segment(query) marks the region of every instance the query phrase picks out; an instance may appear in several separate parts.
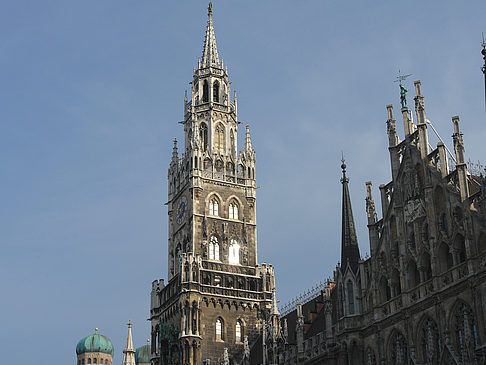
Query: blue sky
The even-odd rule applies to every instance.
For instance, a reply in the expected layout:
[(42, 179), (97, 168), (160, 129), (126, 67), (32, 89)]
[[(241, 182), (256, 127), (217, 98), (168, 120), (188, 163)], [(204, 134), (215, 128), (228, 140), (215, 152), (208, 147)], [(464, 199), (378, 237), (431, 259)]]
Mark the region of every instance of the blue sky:
[[(0, 341), (5, 349), (2, 362), (34, 363), (54, 352), (55, 362), (74, 363), (76, 342), (97, 327), (115, 343), (115, 363), (120, 363), (129, 319), (134, 322), (134, 342), (140, 347), (149, 335), (149, 295), (152, 280), (166, 277), (167, 208), (167, 170), (174, 137), (182, 138), (183, 97), (203, 45), (207, 8), (206, 1), (117, 1), (20, 0), (0, 2), (0, 155), (2, 166), (0, 220), (0, 279), (2, 323)], [(486, 32), (484, 1), (400, 2), (395, 1), (214, 1), (214, 21), (219, 51), (228, 67), (233, 90), (237, 90), (240, 121), (250, 124), (257, 157), (259, 261), (276, 265), (278, 295), (282, 303), (330, 276), (340, 254), (341, 150), (346, 155), (354, 213), (362, 255), (369, 250), (364, 204), (365, 181), (373, 180), (376, 205), (380, 207), (378, 186), (390, 180), (386, 130), (386, 104), (394, 103), (399, 134), (403, 137), (397, 84), (393, 82), (399, 69), (412, 75), (405, 85), (413, 91), (413, 80), (421, 79), (427, 115), (451, 149), (452, 115), (460, 115), (468, 159), (483, 160), (486, 120), (480, 50), (481, 32)], [(413, 92), (409, 92), (409, 105), (413, 106)], [(438, 142), (430, 133), (431, 144)]]

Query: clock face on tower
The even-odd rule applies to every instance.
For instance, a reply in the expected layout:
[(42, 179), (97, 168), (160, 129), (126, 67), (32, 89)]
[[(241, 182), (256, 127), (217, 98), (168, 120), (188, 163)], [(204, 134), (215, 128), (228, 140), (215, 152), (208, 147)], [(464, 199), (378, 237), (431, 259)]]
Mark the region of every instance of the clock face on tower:
[(187, 207), (187, 200), (185, 196), (181, 197), (177, 205), (176, 218), (178, 224), (181, 224), (185, 216), (185, 212)]

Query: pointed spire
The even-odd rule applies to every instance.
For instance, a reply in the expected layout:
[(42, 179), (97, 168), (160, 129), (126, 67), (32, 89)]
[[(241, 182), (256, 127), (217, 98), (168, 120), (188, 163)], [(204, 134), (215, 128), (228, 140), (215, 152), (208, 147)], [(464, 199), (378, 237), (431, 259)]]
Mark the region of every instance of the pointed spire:
[(178, 152), (177, 143), (177, 139), (174, 139), (174, 143), (172, 156), (172, 160), (173, 162), (177, 162), (178, 160)]
[(350, 265), (351, 269), (356, 272), (358, 267), (358, 263), (360, 256), (356, 233), (348, 185), (349, 181), (346, 175), (346, 164), (343, 156), (341, 165), (343, 176), (341, 182), (343, 186), (342, 207), (342, 232), (341, 253), (342, 271), (346, 271), (346, 266)]
[(217, 48), (214, 27), (212, 19), (212, 4), (210, 1), (208, 9), (208, 20), (203, 50), (202, 59), (202, 68), (213, 66), (214, 67), (221, 67), (219, 56)]
[(129, 321), (128, 326), (128, 334), (125, 348), (123, 351), (123, 358), (122, 365), (135, 365), (135, 354), (136, 352), (134, 348), (133, 349), (132, 330), (131, 332), (132, 325), (131, 321)]
[(250, 129), (249, 125), (246, 125), (245, 145), (244, 147), (245, 151), (249, 151), (248, 152), (252, 151), (254, 152), (252, 145), (250, 133)]
[(271, 315), (275, 315), (280, 316), (280, 315), (277, 303), (276, 292), (276, 288), (273, 288), (272, 291), (272, 302)]

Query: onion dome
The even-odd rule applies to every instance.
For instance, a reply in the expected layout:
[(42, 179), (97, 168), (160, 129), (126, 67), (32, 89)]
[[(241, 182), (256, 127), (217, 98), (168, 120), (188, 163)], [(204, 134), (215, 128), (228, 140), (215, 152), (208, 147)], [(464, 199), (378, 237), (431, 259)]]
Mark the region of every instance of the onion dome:
[(145, 345), (136, 349), (135, 358), (136, 365), (137, 364), (150, 364), (151, 362), (150, 357), (151, 359), (151, 346), (149, 345)]
[(113, 358), (114, 354), (114, 348), (112, 342), (106, 336), (98, 334), (99, 333), (94, 333), (83, 338), (79, 341), (76, 347), (76, 351), (77, 355), (85, 353), (101, 353), (110, 354)]

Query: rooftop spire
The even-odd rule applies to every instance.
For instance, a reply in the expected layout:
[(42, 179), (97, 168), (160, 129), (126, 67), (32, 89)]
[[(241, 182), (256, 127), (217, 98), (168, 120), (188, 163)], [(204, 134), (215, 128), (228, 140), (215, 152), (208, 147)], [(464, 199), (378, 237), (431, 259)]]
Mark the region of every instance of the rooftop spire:
[(132, 333), (131, 329), (132, 327), (132, 323), (133, 322), (129, 321), (128, 326), (128, 334), (125, 348), (123, 351), (123, 358), (122, 365), (135, 365), (135, 355), (136, 351), (133, 347)]
[(346, 265), (350, 265), (351, 269), (356, 272), (358, 267), (358, 263), (360, 256), (356, 233), (348, 185), (349, 181), (346, 175), (346, 164), (343, 156), (341, 165), (343, 177), (340, 179), (343, 186), (342, 207), (342, 231), (341, 254), (341, 265), (343, 273), (346, 269)]
[(217, 48), (214, 28), (212, 18), (212, 4), (210, 1), (208, 8), (208, 20), (203, 50), (201, 67), (204, 68), (212, 66), (215, 67), (221, 67), (221, 65)]
[(273, 288), (272, 291), (272, 302), (271, 315), (275, 315), (280, 316), (280, 315), (277, 303), (276, 292), (276, 288)]

